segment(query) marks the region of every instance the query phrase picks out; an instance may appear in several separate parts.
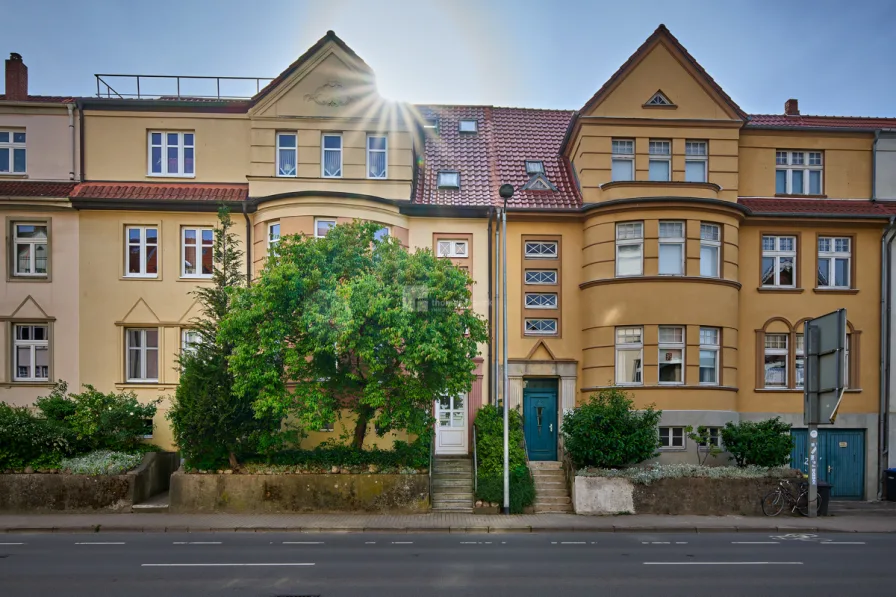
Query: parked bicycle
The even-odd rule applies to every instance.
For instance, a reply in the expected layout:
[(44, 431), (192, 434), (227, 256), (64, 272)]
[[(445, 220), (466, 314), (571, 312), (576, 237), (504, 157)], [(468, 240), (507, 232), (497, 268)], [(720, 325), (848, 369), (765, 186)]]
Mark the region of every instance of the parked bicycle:
[[(776, 489), (770, 492), (763, 498), (761, 502), (763, 513), (768, 516), (777, 516), (784, 510), (785, 506), (789, 508), (791, 513), (797, 512), (804, 516), (808, 516), (810, 505), (808, 494), (808, 483), (800, 482), (798, 492), (795, 496), (792, 489), (793, 483), (788, 480), (782, 480)], [(812, 502), (811, 506), (817, 514), (819, 506), (819, 501), (817, 497)]]

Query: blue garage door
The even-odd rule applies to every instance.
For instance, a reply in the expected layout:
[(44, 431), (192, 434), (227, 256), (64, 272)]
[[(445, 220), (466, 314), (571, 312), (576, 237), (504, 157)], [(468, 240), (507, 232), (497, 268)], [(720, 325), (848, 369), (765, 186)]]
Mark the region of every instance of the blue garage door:
[[(864, 499), (865, 447), (865, 430), (819, 429), (819, 479), (832, 484), (832, 498), (841, 499)], [(791, 457), (791, 466), (801, 469), (805, 474), (808, 468), (807, 453), (807, 429), (793, 429), (791, 433), (794, 439), (794, 445)]]

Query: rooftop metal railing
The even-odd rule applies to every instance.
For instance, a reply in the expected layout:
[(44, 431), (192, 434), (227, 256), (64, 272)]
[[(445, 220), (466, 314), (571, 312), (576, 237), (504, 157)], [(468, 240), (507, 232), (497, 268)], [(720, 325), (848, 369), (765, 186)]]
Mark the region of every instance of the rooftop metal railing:
[[(97, 98), (140, 99), (157, 99), (161, 98), (180, 99), (202, 99), (231, 100), (250, 99), (274, 79), (270, 77), (188, 76), (119, 74), (105, 74), (95, 74)], [(222, 94), (222, 81), (225, 89)]]

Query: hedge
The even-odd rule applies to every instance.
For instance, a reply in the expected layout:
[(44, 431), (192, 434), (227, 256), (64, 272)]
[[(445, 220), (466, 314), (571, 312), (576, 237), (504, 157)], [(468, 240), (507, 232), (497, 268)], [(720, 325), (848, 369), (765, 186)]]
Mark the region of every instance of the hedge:
[[(475, 420), (477, 443), (477, 477), (476, 498), (485, 501), (503, 503), (504, 497), (503, 472), (503, 413), (496, 406), (488, 405), (479, 410)], [(525, 450), (523, 446), (523, 431), (522, 418), (517, 411), (510, 411), (509, 455), (510, 471), (510, 509), (512, 513), (520, 513), (535, 501), (535, 484), (527, 465)]]

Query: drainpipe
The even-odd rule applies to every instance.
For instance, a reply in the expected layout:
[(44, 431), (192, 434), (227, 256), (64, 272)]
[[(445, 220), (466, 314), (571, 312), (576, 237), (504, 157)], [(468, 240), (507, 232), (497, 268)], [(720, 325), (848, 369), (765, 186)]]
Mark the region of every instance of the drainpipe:
[(876, 159), (878, 146), (881, 130), (879, 129), (874, 132), (874, 139), (872, 147), (872, 179), (871, 198), (872, 202), (877, 202), (877, 195), (876, 191), (877, 185), (876, 175), (877, 167)]
[(74, 122), (74, 105), (70, 103), (67, 105), (69, 129), (70, 129), (71, 145), (71, 163), (70, 180), (74, 182), (76, 171), (76, 136)]
[(247, 209), (247, 201), (242, 202), (242, 210), (246, 224), (246, 262), (247, 274), (246, 283), (247, 287), (251, 285), (252, 246), (251, 233), (252, 233), (251, 224)]
[(85, 140), (86, 132), (85, 128), (84, 109), (83, 103), (78, 99), (77, 106), (78, 110), (79, 128), (78, 126), (79, 134), (80, 157), (79, 180), (82, 182), (86, 180), (85, 161)]
[(882, 497), (885, 476), (883, 472), (887, 467), (885, 463), (888, 458), (890, 394), (891, 371), (892, 295), (892, 282), (890, 273), (892, 265), (892, 244), (896, 236), (896, 217), (891, 217), (888, 225), (882, 237), (881, 250), (881, 337), (880, 360), (880, 400), (878, 449), (878, 466), (880, 474), (878, 493), (878, 500)]
[(493, 285), (492, 277), (493, 273), (494, 246), (492, 236), (492, 225), (494, 213), (493, 206), (489, 211), (487, 235), (488, 241), (488, 290), (488, 333), (489, 337), (488, 348), (489, 376), (491, 383), (489, 389), (488, 404), (494, 404), (496, 397), (493, 391), (497, 386), (495, 361), (496, 357), (494, 350), (494, 311), (496, 304), (492, 301)]

